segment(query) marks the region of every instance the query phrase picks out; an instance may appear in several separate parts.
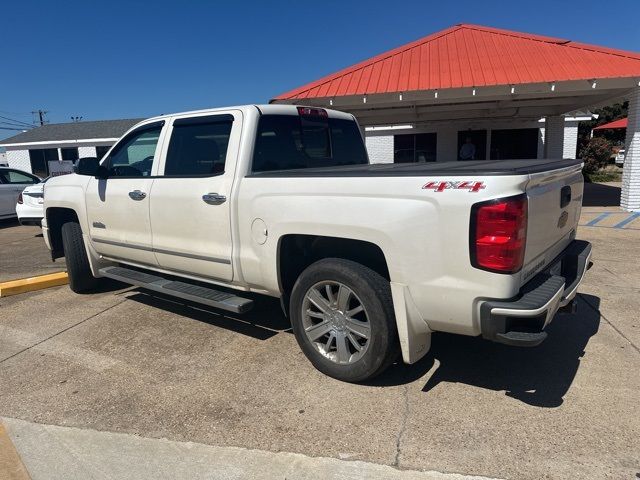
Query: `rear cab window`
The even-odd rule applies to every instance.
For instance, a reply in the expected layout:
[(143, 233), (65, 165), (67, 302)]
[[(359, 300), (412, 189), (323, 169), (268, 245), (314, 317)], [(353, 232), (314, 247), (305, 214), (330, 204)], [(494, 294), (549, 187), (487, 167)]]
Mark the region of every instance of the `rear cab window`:
[(328, 117), (325, 110), (301, 107), (297, 107), (304, 113), (298, 115), (262, 114), (259, 120), (253, 159), (252, 172), (256, 173), (269, 171), (368, 164), (368, 158), (360, 131), (355, 120)]

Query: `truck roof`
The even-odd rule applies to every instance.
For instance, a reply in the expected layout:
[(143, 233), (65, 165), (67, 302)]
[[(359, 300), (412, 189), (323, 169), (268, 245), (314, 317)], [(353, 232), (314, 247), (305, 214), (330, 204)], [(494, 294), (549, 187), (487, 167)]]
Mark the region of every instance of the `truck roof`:
[[(145, 119), (142, 123), (150, 121), (159, 120), (178, 115), (184, 115), (214, 113), (221, 111), (240, 110), (244, 112), (250, 109), (257, 109), (260, 113), (265, 114), (294, 115), (298, 115), (297, 107), (306, 105), (266, 104), (247, 104), (249, 105), (229, 106), (212, 108), (197, 110), (171, 113)], [(352, 114), (347, 113), (331, 109), (322, 109), (327, 112), (330, 118), (341, 118), (351, 120), (355, 119)], [(309, 107), (317, 109), (319, 107)]]

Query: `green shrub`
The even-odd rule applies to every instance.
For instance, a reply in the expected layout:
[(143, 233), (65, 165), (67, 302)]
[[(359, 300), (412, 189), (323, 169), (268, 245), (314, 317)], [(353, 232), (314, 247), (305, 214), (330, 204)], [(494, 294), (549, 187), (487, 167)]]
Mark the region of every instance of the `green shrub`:
[(611, 142), (601, 137), (593, 137), (585, 144), (580, 153), (580, 157), (584, 162), (584, 172), (588, 174), (592, 174), (605, 167), (609, 162), (613, 152)]

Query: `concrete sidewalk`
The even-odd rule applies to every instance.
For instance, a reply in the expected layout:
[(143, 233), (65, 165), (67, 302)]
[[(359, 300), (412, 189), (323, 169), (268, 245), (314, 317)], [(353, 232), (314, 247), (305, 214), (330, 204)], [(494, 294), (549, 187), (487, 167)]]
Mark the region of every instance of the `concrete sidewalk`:
[(348, 461), (331, 458), (315, 458), (299, 454), (287, 453), (277, 453), (233, 447), (219, 447), (194, 443), (145, 438), (133, 435), (103, 432), (93, 430), (44, 425), (13, 419), (4, 418), (3, 422), (33, 480), (112, 480), (127, 479), (146, 480), (207, 479), (318, 480), (376, 479), (384, 480), (479, 480), (486, 477), (470, 476), (432, 472), (400, 471), (388, 466), (358, 461)]

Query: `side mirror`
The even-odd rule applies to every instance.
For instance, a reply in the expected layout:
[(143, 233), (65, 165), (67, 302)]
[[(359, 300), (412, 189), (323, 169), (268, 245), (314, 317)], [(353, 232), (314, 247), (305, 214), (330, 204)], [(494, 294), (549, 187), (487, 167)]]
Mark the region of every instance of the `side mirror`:
[(77, 160), (76, 164), (74, 166), (74, 172), (79, 175), (94, 176), (98, 170), (99, 164), (97, 157), (85, 157)]
[(107, 167), (100, 165), (99, 164), (94, 174), (95, 178), (98, 179), (107, 179), (109, 175), (109, 170)]

